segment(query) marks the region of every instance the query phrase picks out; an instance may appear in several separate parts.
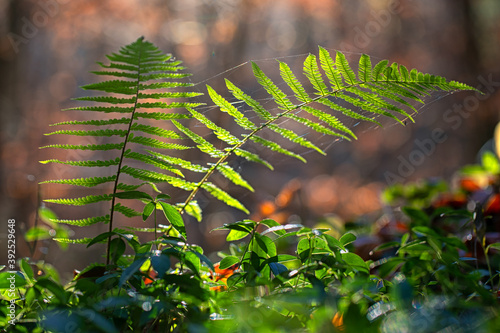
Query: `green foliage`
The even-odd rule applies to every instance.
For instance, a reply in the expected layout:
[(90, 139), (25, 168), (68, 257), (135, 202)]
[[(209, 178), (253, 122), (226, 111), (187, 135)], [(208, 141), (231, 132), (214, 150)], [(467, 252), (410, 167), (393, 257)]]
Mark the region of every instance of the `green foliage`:
[[(347, 139), (356, 139), (355, 133), (342, 121), (345, 117), (379, 124), (379, 117), (388, 117), (402, 123), (416, 110), (412, 103), (423, 103), (422, 98), (434, 90), (473, 90), (469, 86), (384, 61), (372, 66), (370, 56), (361, 55), (356, 72), (340, 51), (333, 56), (320, 46), (318, 58), (310, 54), (303, 63), (303, 79), (294, 73), (286, 63), (278, 62), (282, 82), (276, 84), (253, 62), (253, 74), (271, 99), (266, 108), (227, 79), (226, 86), (237, 103), (233, 103), (207, 85), (208, 95), (220, 111), (227, 113), (238, 127), (231, 131), (216, 124), (196, 109), (199, 104), (192, 99), (200, 93), (188, 91), (192, 84), (182, 80), (188, 76), (181, 63), (141, 38), (108, 57), (109, 64), (98, 63), (104, 69), (92, 73), (113, 78), (81, 87), (103, 94), (77, 98), (93, 105), (70, 108), (68, 112), (92, 112), (96, 119), (67, 121), (53, 125), (72, 128), (53, 131), (47, 135), (64, 136), (69, 143), (48, 145), (43, 148), (96, 151), (99, 159), (47, 160), (41, 162), (88, 168), (106, 172), (93, 177), (48, 180), (43, 183), (97, 189), (95, 193), (80, 197), (45, 199), (47, 203), (86, 207), (92, 204), (109, 205), (109, 213), (74, 220), (60, 219), (45, 206), (38, 212), (45, 224), (29, 230), (27, 240), (54, 237), (62, 245), (107, 243), (106, 264), (95, 263), (78, 272), (72, 281), (64, 285), (51, 265), (26, 258), (19, 261), (19, 272), (0, 272), (0, 324), (15, 332), (65, 332), (69, 327), (86, 331), (123, 332), (250, 332), (307, 331), (311, 332), (358, 331), (430, 331), (487, 329), (497, 324), (495, 302), (500, 279), (492, 267), (498, 267), (500, 242), (486, 243), (487, 230), (484, 226), (490, 212), (479, 207), (474, 213), (447, 204), (433, 208), (436, 198), (449, 189), (443, 183), (392, 187), (383, 196), (403, 217), (405, 230), (372, 250), (373, 258), (368, 258), (358, 251), (358, 242), (365, 236), (357, 230), (344, 230), (339, 238), (331, 236), (328, 229), (307, 227), (301, 224), (281, 224), (269, 219), (258, 221), (247, 219), (215, 228), (216, 232), (226, 231), (229, 250), (217, 253), (221, 261), (215, 264), (199, 245), (189, 243), (182, 215), (186, 213), (202, 222), (202, 211), (194, 197), (202, 189), (224, 203), (246, 213), (249, 209), (209, 179), (216, 171), (233, 184), (253, 191), (253, 187), (227, 161), (233, 154), (273, 169), (272, 165), (257, 154), (242, 148), (252, 142), (270, 150), (306, 162), (297, 149), (301, 147), (325, 154), (320, 148), (307, 138), (284, 126), (282, 120), (292, 120), (320, 134)], [(460, 220), (463, 228), (471, 226), (487, 261), (479, 263), (479, 256), (465, 258), (470, 246), (455, 229), (453, 233), (436, 223), (436, 219), (448, 226)], [(72, 240), (65, 224), (85, 227), (97, 223), (108, 223), (108, 231), (93, 237)], [(498, 173), (500, 165), (494, 156), (484, 156), (482, 167), (466, 169), (469, 174), (485, 176)], [(113, 221), (120, 217), (153, 220), (153, 227), (113, 228)], [(210, 160), (205, 165), (180, 157), (179, 152), (195, 147)], [(184, 202), (159, 191), (162, 183), (188, 191)], [(154, 239), (144, 243), (137, 237), (137, 232), (154, 232)], [(214, 134), (218, 143), (209, 142), (199, 128)], [(276, 138), (264, 139), (261, 133), (265, 128), (276, 134)], [(10, 306), (15, 308), (15, 325), (9, 325)], [(281, 140), (289, 141), (295, 147), (283, 148)], [(4, 282), (12, 274), (12, 284)], [(90, 137), (83, 145), (81, 137)]]

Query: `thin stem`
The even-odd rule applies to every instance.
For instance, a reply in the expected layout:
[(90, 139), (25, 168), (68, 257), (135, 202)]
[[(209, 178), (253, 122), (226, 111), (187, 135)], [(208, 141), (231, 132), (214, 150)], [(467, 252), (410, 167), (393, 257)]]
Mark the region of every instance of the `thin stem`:
[[(119, 178), (121, 173), (121, 167), (123, 162), (129, 136), (131, 132), (131, 128), (134, 121), (134, 117), (139, 97), (139, 90), (141, 69), (141, 62), (142, 48), (139, 48), (138, 61), (137, 68), (138, 66), (137, 81), (137, 85), (134, 105), (131, 114), (130, 121), (128, 127), (127, 132), (124, 139), (124, 144), (122, 148), (115, 180), (114, 184), (112, 201), (111, 204), (110, 216), (109, 225), (109, 232), (112, 232), (113, 228), (113, 222), (115, 203), (116, 198), (115, 195), (117, 191), (119, 182)], [(109, 265), (110, 258), (110, 254), (111, 234), (108, 239), (107, 246), (106, 265)]]

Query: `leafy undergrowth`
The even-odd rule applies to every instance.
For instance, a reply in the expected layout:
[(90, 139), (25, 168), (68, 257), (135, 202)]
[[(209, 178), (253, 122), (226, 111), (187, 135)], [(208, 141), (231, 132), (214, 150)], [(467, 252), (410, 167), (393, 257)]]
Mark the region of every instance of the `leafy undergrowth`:
[[(12, 273), (0, 272), (2, 293), (0, 325), (12, 332), (316, 332), (492, 332), (500, 327), (498, 311), (500, 228), (500, 165), (495, 155), (486, 152), (481, 165), (464, 167), (450, 186), (441, 180), (389, 187), (382, 196), (388, 207), (378, 221), (346, 224), (342, 237), (334, 238), (328, 229), (310, 228), (297, 224), (280, 224), (270, 219), (259, 221), (245, 220), (217, 228), (228, 233), (229, 251), (218, 254), (221, 259), (216, 265), (204, 254), (202, 248), (194, 244), (188, 244), (168, 230), (154, 242), (143, 243), (128, 231), (114, 229), (111, 247), (111, 262), (109, 266), (97, 264), (84, 268), (70, 283), (62, 284), (58, 274), (50, 265), (25, 258), (19, 261), (20, 271), (15, 273), (15, 293), (7, 279)], [(111, 234), (105, 233), (93, 239), (89, 246), (106, 240)], [(125, 255), (128, 246), (135, 255)]]

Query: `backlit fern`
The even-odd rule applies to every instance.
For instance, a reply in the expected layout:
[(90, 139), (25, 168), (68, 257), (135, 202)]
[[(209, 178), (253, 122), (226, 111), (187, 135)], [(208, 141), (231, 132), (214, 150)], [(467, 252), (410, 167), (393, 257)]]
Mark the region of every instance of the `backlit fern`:
[[(72, 166), (109, 168), (109, 176), (71, 179), (58, 179), (44, 182), (90, 187), (106, 184), (112, 184), (111, 193), (74, 198), (46, 199), (47, 202), (78, 206), (101, 202), (110, 202), (110, 214), (76, 220), (54, 220), (62, 223), (83, 226), (99, 223), (108, 223), (111, 232), (117, 211), (127, 217), (136, 217), (143, 213), (116, 202), (116, 198), (139, 197), (147, 198), (138, 189), (148, 184), (154, 187), (162, 182), (189, 192), (185, 202), (174, 205), (160, 205), (164, 211), (174, 207), (201, 220), (201, 211), (194, 199), (200, 188), (230, 206), (248, 213), (244, 205), (210, 180), (211, 175), (216, 171), (233, 183), (252, 191), (252, 186), (226, 162), (230, 156), (237, 155), (249, 161), (260, 163), (271, 169), (272, 165), (257, 154), (243, 148), (249, 141), (279, 153), (305, 161), (300, 154), (282, 146), (282, 138), (295, 144), (325, 154), (315, 143), (291, 129), (283, 127), (280, 122), (286, 119), (294, 121), (320, 134), (349, 140), (357, 137), (350, 128), (341, 121), (345, 117), (379, 124), (377, 117), (384, 116), (401, 123), (403, 118), (413, 120), (410, 114), (417, 111), (412, 103), (423, 103), (422, 97), (434, 90), (473, 90), (470, 86), (436, 76), (427, 74), (384, 60), (373, 66), (369, 56), (361, 55), (356, 75), (342, 52), (337, 52), (333, 57), (326, 49), (319, 47), (319, 59), (311, 53), (303, 63), (304, 79), (300, 80), (285, 62), (279, 62), (280, 74), (286, 88), (285, 92), (252, 62), (253, 74), (272, 100), (275, 106), (265, 108), (258, 100), (250, 96), (227, 79), (227, 88), (233, 97), (258, 117), (251, 117), (208, 85), (208, 95), (218, 108), (229, 115), (238, 126), (240, 133), (235, 133), (214, 123), (196, 108), (201, 104), (191, 100), (200, 93), (185, 90), (193, 85), (182, 80), (191, 74), (182, 73), (181, 62), (159, 51), (154, 45), (141, 38), (108, 57), (110, 64), (99, 63), (104, 70), (92, 73), (113, 78), (107, 81), (86, 85), (83, 89), (104, 92), (99, 96), (80, 97), (75, 100), (96, 103), (91, 106), (75, 107), (67, 110), (109, 114), (109, 119), (62, 122), (54, 125), (79, 129), (60, 129), (47, 135), (110, 137), (114, 142), (90, 144), (53, 144), (43, 147), (76, 150), (107, 151), (108, 160), (46, 160), (41, 163), (57, 163)], [(191, 140), (200, 152), (209, 156), (212, 161), (206, 165), (197, 164), (169, 152), (192, 148), (185, 139)], [(214, 145), (192, 129), (192, 120), (210, 131), (221, 141)], [(262, 138), (261, 132), (265, 129), (273, 131), (279, 140)], [(172, 226), (186, 238), (182, 222), (177, 219)], [(185, 169), (200, 174), (199, 179), (188, 179), (184, 174)], [(309, 94), (303, 82), (313, 87), (313, 92)]]

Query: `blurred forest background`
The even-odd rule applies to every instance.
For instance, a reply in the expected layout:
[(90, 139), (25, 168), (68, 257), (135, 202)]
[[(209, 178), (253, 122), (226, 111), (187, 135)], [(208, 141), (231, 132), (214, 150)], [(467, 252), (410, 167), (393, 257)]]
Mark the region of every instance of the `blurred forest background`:
[[(255, 219), (271, 216), (282, 223), (297, 221), (310, 225), (320, 221), (346, 221), (381, 209), (379, 192), (392, 181), (407, 182), (426, 177), (451, 177), (460, 166), (474, 162), (478, 151), (492, 136), (494, 127), (499, 119), (500, 53), (500, 0), (272, 0), (106, 0), (0, 0), (0, 185), (0, 225), (5, 226), (0, 232), (1, 249), (6, 249), (6, 223), (8, 218), (16, 218), (18, 235), (17, 258), (31, 254), (20, 237), (22, 233), (35, 223), (37, 208), (43, 198), (79, 195), (75, 190), (59, 185), (37, 185), (40, 181), (68, 176), (81, 177), (77, 171), (66, 171), (72, 167), (38, 164), (39, 160), (52, 159), (53, 150), (37, 148), (55, 142), (55, 138), (43, 136), (50, 131), (49, 124), (76, 118), (75, 113), (61, 112), (63, 108), (77, 105), (69, 99), (83, 95), (78, 86), (100, 80), (88, 72), (97, 69), (96, 61), (106, 61), (105, 55), (143, 36), (164, 51), (184, 61), (194, 83), (203, 82), (196, 88), (203, 91), (205, 82), (220, 89), (217, 82), (226, 75), (235, 83), (252, 89), (249, 77), (251, 71), (248, 66), (222, 73), (247, 61), (280, 57), (294, 61), (298, 55), (317, 52), (317, 46), (344, 51), (349, 55), (369, 54), (375, 61), (386, 59), (480, 88), (487, 94), (479, 98), (468, 92), (431, 96), (413, 123), (404, 126), (385, 123), (383, 129), (360, 125), (356, 130), (359, 140), (354, 142), (319, 142), (327, 151), (327, 158), (304, 151), (308, 164), (282, 158), (268, 158), (277, 169), (272, 173), (259, 165), (240, 164), (243, 174), (256, 189), (255, 193), (243, 193), (241, 200), (252, 212)], [(200, 200), (207, 208), (202, 224), (188, 220), (188, 232), (192, 242), (205, 244), (211, 250), (218, 249), (226, 234), (208, 231), (225, 223), (233, 222), (242, 217), (229, 208), (204, 202), (203, 195)], [(101, 261), (98, 247), (91, 251), (86, 262), (81, 261), (82, 245), (63, 253), (51, 242), (42, 242), (34, 255), (67, 270), (84, 267), (88, 262)], [(435, 149), (419, 161), (415, 152), (422, 149), (417, 142), (428, 142), (435, 130), (442, 131), (443, 142), (435, 143)], [(51, 206), (61, 218), (77, 218), (68, 208)], [(75, 229), (78, 237), (91, 236), (105, 231), (105, 225), (91, 231)], [(405, 170), (401, 165), (414, 158), (414, 170)]]

